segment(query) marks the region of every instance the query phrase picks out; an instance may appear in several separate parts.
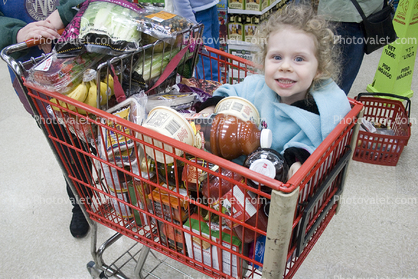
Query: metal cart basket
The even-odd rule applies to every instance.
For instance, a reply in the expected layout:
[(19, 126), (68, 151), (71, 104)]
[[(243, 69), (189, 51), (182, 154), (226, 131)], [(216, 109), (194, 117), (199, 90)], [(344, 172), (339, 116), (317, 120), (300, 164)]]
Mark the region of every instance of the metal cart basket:
[[(177, 265), (181, 264), (211, 277), (226, 278), (292, 278), (338, 209), (338, 196), (342, 193), (346, 174), (354, 146), (362, 104), (350, 99), (352, 109), (286, 184), (258, 174), (246, 168), (122, 118), (104, 110), (97, 109), (58, 93), (42, 89), (24, 81), (25, 70), (37, 60), (18, 63), (9, 56), (11, 52), (23, 48), (15, 45), (3, 50), (2, 57), (22, 80), (29, 101), (68, 181), (76, 193), (91, 226), (92, 251), (93, 261), (87, 265), (92, 276), (124, 278), (128, 277), (121, 268), (131, 266), (135, 271), (131, 277), (142, 278), (148, 275), (143, 273), (144, 264), (152, 258), (162, 254)], [(223, 70), (219, 81), (239, 80), (254, 72), (255, 68), (252, 63), (244, 59), (207, 47), (200, 50), (199, 54), (208, 57)], [(123, 236), (128, 237), (134, 243), (118, 259), (129, 258), (121, 264), (105, 264), (102, 253)], [(111, 60), (97, 67), (99, 80), (101, 70), (109, 73), (111, 67), (130, 62), (134, 54), (129, 54)], [(224, 198), (226, 192), (233, 207), (240, 204), (243, 215), (231, 214), (210, 197)], [(97, 248), (97, 223), (113, 230), (117, 233)], [(268, 226), (263, 225), (265, 203), (270, 203)], [(107, 152), (100, 152), (110, 136), (116, 141)], [(47, 125), (47, 120), (52, 120), (61, 120), (59, 125)], [(249, 186), (249, 180), (259, 183), (259, 189)], [(255, 251), (264, 252), (264, 260), (258, 258)], [(177, 268), (183, 271), (183, 278), (187, 278), (187, 268)], [(271, 193), (261, 191), (261, 185), (269, 188)], [(50, 102), (52, 98), (59, 100), (59, 104)], [(77, 166), (74, 161), (83, 162)], [(266, 248), (259, 250), (260, 245)]]

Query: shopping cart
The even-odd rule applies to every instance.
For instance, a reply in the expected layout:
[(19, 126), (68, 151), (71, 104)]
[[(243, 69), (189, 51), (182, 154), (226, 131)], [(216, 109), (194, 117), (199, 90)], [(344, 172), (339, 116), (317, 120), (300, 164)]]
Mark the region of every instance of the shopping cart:
[[(177, 265), (181, 264), (189, 268), (177, 268), (183, 279), (196, 273), (198, 278), (202, 273), (211, 277), (224, 278), (292, 278), (338, 209), (338, 197), (343, 191), (345, 178), (358, 130), (357, 122), (361, 114), (362, 104), (350, 99), (352, 109), (286, 184), (258, 174), (241, 166), (127, 120), (120, 118), (109, 112), (94, 108), (58, 93), (41, 89), (24, 81), (26, 69), (41, 59), (19, 63), (9, 57), (11, 53), (26, 47), (14, 45), (2, 50), (2, 57), (15, 71), (21, 80), (37, 119), (62, 119), (65, 114), (72, 121), (61, 121), (59, 125), (45, 125), (45, 121), (39, 121), (63, 171), (74, 192), (84, 205), (83, 209), (91, 226), (92, 252), (93, 261), (87, 265), (91, 275), (104, 278), (113, 276), (119, 278), (144, 278), (153, 272), (143, 267), (153, 260), (167, 267), (170, 260)], [(233, 80), (238, 81), (257, 70), (250, 61), (207, 47), (198, 53), (209, 58), (224, 70), (219, 80), (224, 83)], [(114, 248), (114, 242), (126, 236), (133, 244), (110, 264), (104, 262), (104, 252)], [(235, 200), (229, 199), (233, 206), (240, 204), (243, 215), (238, 216), (230, 213), (210, 197), (226, 197), (222, 190)], [(97, 69), (98, 80), (102, 71), (110, 72), (113, 65), (129, 62), (133, 56), (127, 55), (102, 64)], [(97, 223), (117, 232), (98, 248)], [(108, 152), (100, 152), (106, 144), (104, 139), (111, 135), (117, 141)], [(268, 202), (270, 206), (267, 229), (263, 224), (264, 209)], [(85, 161), (81, 168), (71, 163), (76, 160)], [(128, 267), (134, 270), (132, 276), (122, 269)], [(262, 186), (270, 188), (272, 193), (261, 191)], [(258, 184), (259, 188), (250, 187), (250, 180)], [(50, 102), (51, 98), (59, 100), (62, 105)], [(75, 135), (64, 139), (57, 134)], [(258, 257), (259, 253), (264, 253), (264, 260)], [(47, 110), (51, 105), (59, 109)], [(161, 255), (165, 255), (168, 260), (161, 260)], [(82, 109), (89, 114), (81, 114)], [(126, 157), (123, 152), (128, 150)]]

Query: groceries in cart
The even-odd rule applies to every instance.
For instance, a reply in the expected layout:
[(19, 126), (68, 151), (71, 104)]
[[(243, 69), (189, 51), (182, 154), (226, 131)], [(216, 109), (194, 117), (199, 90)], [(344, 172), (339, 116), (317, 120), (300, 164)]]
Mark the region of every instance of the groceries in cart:
[(254, 232), (250, 229), (244, 227), (238, 224), (235, 220), (238, 220), (266, 232), (267, 226), (268, 218), (262, 209), (264, 203), (263, 200), (254, 193), (238, 186), (234, 185), (231, 189), (218, 199), (211, 205), (215, 210), (220, 211), (229, 216), (234, 218), (234, 221), (224, 218), (222, 219), (227, 227), (233, 229), (234, 232), (242, 242), (247, 243), (254, 241)]
[[(242, 260), (233, 253), (231, 251), (238, 253), (243, 253), (243, 245), (241, 241), (231, 230), (226, 228), (221, 231), (211, 226), (197, 214), (193, 214), (183, 225), (183, 227), (190, 231), (203, 237), (203, 239), (194, 236), (186, 231), (184, 235), (188, 255), (193, 255), (193, 259), (206, 265), (211, 266), (217, 270), (221, 270), (234, 278), (240, 278), (240, 276), (242, 265)], [(221, 244), (225, 249), (220, 249), (216, 246), (202, 239), (211, 240)]]
[(124, 129), (123, 126), (118, 123), (118, 117), (136, 124), (141, 125), (145, 118), (145, 110), (146, 98), (143, 96), (133, 96), (113, 107), (107, 111), (117, 118), (108, 120), (102, 119), (102, 121), (105, 126), (101, 126), (100, 129), (97, 140), (99, 148), (99, 153), (101, 157), (112, 161), (118, 165), (126, 165), (130, 166), (136, 162), (138, 150), (135, 146), (135, 141), (131, 138), (127, 137), (127, 135), (134, 137), (134, 132), (129, 129)]
[[(144, 122), (143, 126), (159, 133), (192, 146), (195, 146), (195, 136), (192, 128), (185, 118), (176, 111), (168, 107), (155, 107), (148, 115), (147, 119)], [(174, 158), (159, 151), (156, 151), (153, 147), (146, 146), (145, 151), (150, 157), (155, 158), (159, 162), (168, 164), (173, 162)], [(163, 145), (160, 141), (151, 138), (147, 136), (143, 136), (144, 141), (164, 149), (169, 152), (173, 152), (173, 148), (167, 145)], [(176, 149), (175, 153), (179, 156), (183, 155), (183, 150)]]
[[(229, 160), (235, 159), (241, 156), (248, 156), (260, 148), (269, 148), (272, 140), (271, 131), (267, 129), (259, 129), (257, 123), (259, 119), (258, 112), (253, 105), (242, 98), (224, 98), (226, 100), (219, 105), (218, 113), (208, 115), (188, 113), (179, 113), (173, 109), (166, 106), (162, 106), (153, 108), (144, 122), (143, 126), (169, 137), (206, 151)], [(244, 217), (240, 221), (256, 226), (261, 230), (266, 230), (267, 218), (265, 214), (261, 213), (254, 215), (262, 206), (262, 202), (251, 196), (250, 192), (242, 189), (224, 179), (178, 160), (157, 150), (153, 147), (145, 146), (145, 153), (149, 161), (155, 159), (154, 165), (157, 165), (158, 178), (170, 185), (175, 185), (180, 181), (188, 191), (189, 195), (193, 192), (199, 192), (199, 196), (204, 197), (210, 207), (236, 218), (236, 212)], [(224, 219), (221, 225), (229, 227), (244, 243), (249, 243), (255, 238), (251, 231), (235, 224), (229, 223)], [(197, 163), (208, 168), (212, 171), (216, 172), (220, 171), (223, 176), (230, 177), (235, 181), (240, 181), (242, 177), (226, 169), (219, 170), (218, 165), (210, 164), (197, 158), (190, 158), (190, 162)], [(144, 141), (173, 154), (173, 147), (144, 135)], [(223, 202), (237, 200), (237, 197), (247, 197), (248, 203), (245, 201), (228, 203), (238, 207), (231, 210), (218, 209), (220, 204), (225, 208)], [(182, 150), (176, 148), (175, 152), (178, 157), (184, 155)], [(217, 222), (216, 214), (212, 214), (211, 220)], [(281, 161), (282, 173), (288, 169), (283, 170), (283, 161)], [(254, 210), (249, 207), (250, 200), (254, 202), (250, 204)], [(277, 165), (272, 167), (279, 171)], [(275, 172), (273, 178), (278, 177)]]
[(197, 97), (197, 93), (189, 92), (181, 93), (175, 90), (171, 90), (175, 92), (171, 92), (165, 93), (165, 92), (149, 96), (148, 98), (146, 110), (149, 112), (154, 108), (158, 106), (163, 106), (170, 107), (176, 110), (181, 112), (185, 110), (189, 109), (195, 104)]
[(234, 159), (242, 155), (248, 155), (259, 147), (270, 148), (272, 138), (271, 131), (267, 129), (260, 130), (256, 124), (251, 121), (244, 121), (232, 115), (220, 113), (216, 114), (187, 113), (182, 115), (188, 120), (194, 131), (195, 137), (195, 147), (205, 150), (220, 157), (230, 160)]
[(124, 0), (88, 0), (81, 4), (80, 9), (72, 20), (65, 29), (55, 48), (58, 53), (76, 52), (84, 50), (91, 52), (96, 52), (110, 54), (119, 54), (122, 52), (136, 50), (140, 45), (141, 33), (138, 29), (137, 22), (141, 8), (139, 6)]
[[(196, 58), (198, 40), (202, 27), (195, 27), (180, 16), (163, 12), (159, 14), (155, 8), (144, 8), (123, 0), (89, 0), (82, 4), (76, 16), (67, 27), (51, 53), (30, 69), (27, 81), (47, 90), (67, 95), (77, 100), (98, 108), (111, 107), (133, 95), (139, 94), (147, 90), (148, 95), (160, 93), (176, 83), (178, 73), (184, 76), (191, 76)], [(165, 31), (165, 37), (174, 35), (174, 40), (169, 43), (158, 38), (149, 28), (156, 28), (160, 25), (169, 26), (166, 22), (177, 22), (180, 26)], [(94, 98), (84, 94), (76, 95), (70, 94), (73, 90), (94, 88), (92, 83), (100, 79), (103, 83), (97, 84), (101, 104), (93, 105)], [(97, 69), (97, 77), (83, 82), (84, 72)], [(112, 84), (112, 93), (116, 93), (116, 99), (112, 99), (105, 84)], [(169, 62), (173, 60), (177, 62), (167, 68)], [(73, 111), (74, 106), (68, 106)], [(77, 112), (85, 114), (83, 110)], [(103, 66), (103, 62), (109, 63)], [(141, 39), (142, 34), (146, 35)]]
[(46, 90), (56, 92), (67, 95), (71, 95), (71, 92), (79, 85), (83, 83), (83, 78), (84, 74), (88, 69), (95, 68), (101, 60), (105, 58), (105, 55), (93, 53), (84, 52), (78, 55), (69, 57), (60, 57), (57, 53), (53, 52), (34, 66), (28, 71), (27, 82), (33, 83), (35, 85)]
[(167, 12), (159, 8), (151, 6), (142, 6), (123, 0), (88, 0), (81, 4), (80, 8), (76, 15), (67, 27), (56, 45), (55, 50), (59, 53), (72, 53), (84, 50), (92, 52), (104, 53), (114, 55), (119, 55), (125, 52), (135, 51), (140, 47), (150, 44), (157, 44), (154, 48), (154, 52), (162, 52), (174, 46), (179, 46), (183, 40), (183, 33), (193, 27), (193, 23), (181, 16)]
[[(273, 149), (267, 148), (259, 148), (248, 155), (244, 163), (244, 166), (256, 172), (264, 175), (273, 179), (275, 179), (284, 183), (287, 182), (287, 179), (289, 167), (283, 156), (280, 153)], [(260, 183), (256, 181), (249, 180), (249, 185), (257, 189)], [(271, 188), (263, 186), (261, 186), (261, 190), (265, 192), (271, 192)]]
[[(133, 218), (133, 213), (129, 206), (124, 203), (130, 203), (130, 198), (128, 192), (129, 187), (133, 187), (133, 178), (132, 176), (107, 165), (103, 165), (103, 171), (104, 179), (108, 186), (109, 192), (112, 195), (118, 198), (116, 199), (111, 199), (111, 203), (116, 213), (120, 216), (124, 218)], [(123, 202), (118, 201), (117, 199), (122, 200)]]
[(149, 39), (156, 40), (151, 38), (161, 39), (170, 43), (171, 44), (178, 40), (178, 34), (188, 29), (193, 26), (193, 23), (189, 20), (179, 15), (174, 14), (163, 10), (159, 10), (152, 7), (148, 7), (148, 9), (144, 10), (139, 13), (140, 17), (138, 26), (138, 30), (150, 36)]

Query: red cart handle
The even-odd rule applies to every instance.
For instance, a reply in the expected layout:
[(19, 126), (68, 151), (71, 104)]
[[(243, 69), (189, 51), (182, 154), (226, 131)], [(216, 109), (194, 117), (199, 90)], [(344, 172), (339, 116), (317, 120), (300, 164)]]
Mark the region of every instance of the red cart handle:
[[(39, 45), (46, 43), (47, 39), (43, 37), (41, 38), (35, 38), (29, 39), (25, 41), (27, 48), (28, 48)], [(63, 33), (64, 29), (60, 29), (56, 31), (61, 35)]]

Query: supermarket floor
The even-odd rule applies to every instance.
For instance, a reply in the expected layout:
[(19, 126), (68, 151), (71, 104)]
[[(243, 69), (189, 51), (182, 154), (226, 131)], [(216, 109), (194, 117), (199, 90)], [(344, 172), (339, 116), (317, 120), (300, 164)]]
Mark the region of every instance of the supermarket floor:
[[(64, 185), (64, 180), (58, 165), (41, 131), (23, 108), (10, 85), (9, 76), (5, 63), (0, 61), (0, 83), (4, 85), (0, 95), (0, 230), (0, 278), (91, 278), (85, 266), (92, 258), (90, 252), (90, 237), (75, 239), (71, 236), (68, 228), (71, 216), (71, 208)], [(417, 177), (418, 123), (418, 64), (416, 62), (412, 88), (416, 92), (412, 100), (411, 120), (412, 124), (412, 136), (396, 167), (381, 166), (362, 163), (354, 161), (350, 165), (340, 212), (331, 222), (299, 270), (294, 278), (300, 279), (331, 278), (335, 279), (352, 278), (418, 278), (418, 182)], [(361, 70), (350, 94), (351, 98), (363, 90), (372, 81), (381, 51), (365, 57)], [(187, 278), (177, 273), (172, 275), (164, 264), (154, 272), (161, 278)], [(108, 253), (113, 256), (126, 250), (130, 240), (122, 240), (121, 244), (117, 242)], [(109, 229), (99, 226), (99, 239), (100, 243), (113, 234)], [(173, 264), (187, 274), (193, 273), (195, 278), (200, 276), (180, 264)], [(168, 258), (167, 262), (174, 262)]]

